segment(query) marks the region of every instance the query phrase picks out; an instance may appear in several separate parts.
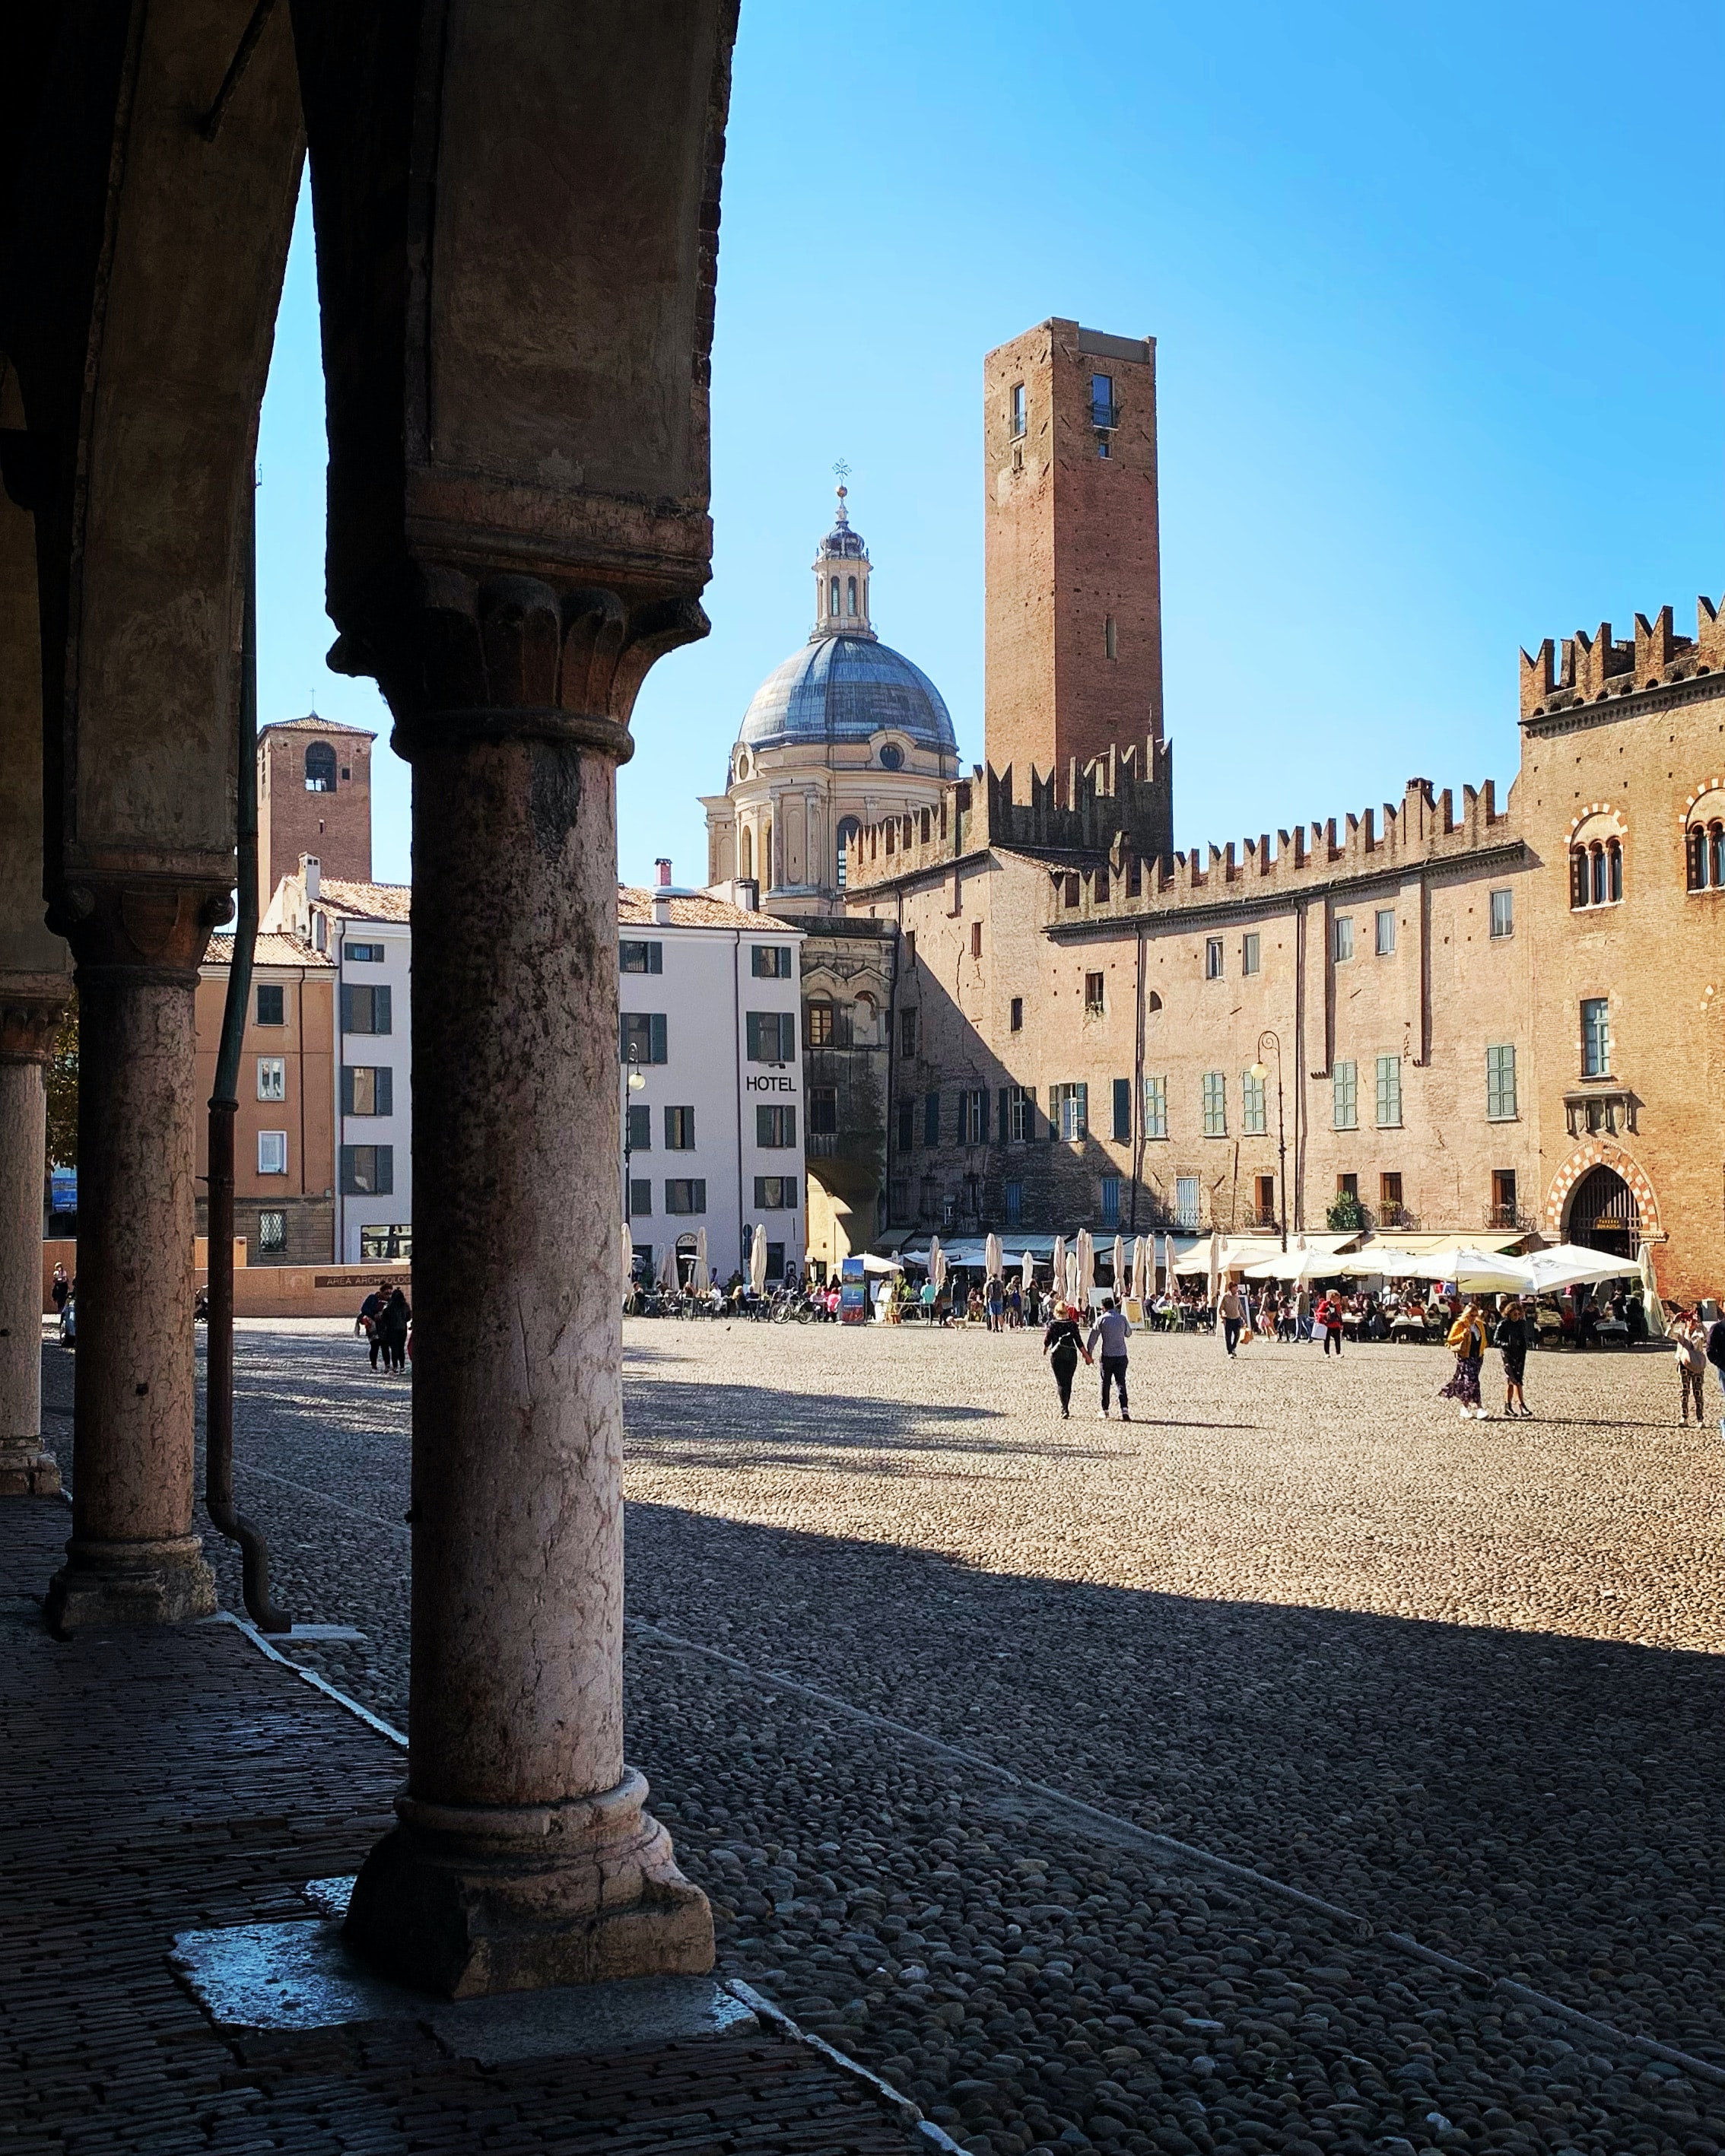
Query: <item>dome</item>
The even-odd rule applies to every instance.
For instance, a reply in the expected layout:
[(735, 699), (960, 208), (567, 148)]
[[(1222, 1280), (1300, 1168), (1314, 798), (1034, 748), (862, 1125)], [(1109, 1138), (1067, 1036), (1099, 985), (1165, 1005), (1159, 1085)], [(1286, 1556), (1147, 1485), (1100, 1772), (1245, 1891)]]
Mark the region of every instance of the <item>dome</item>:
[(752, 748), (793, 743), (865, 742), (884, 730), (904, 733), (918, 747), (956, 757), (957, 741), (947, 710), (936, 686), (914, 663), (874, 637), (827, 633), (816, 637), (776, 668), (757, 691), (745, 716), (738, 738)]

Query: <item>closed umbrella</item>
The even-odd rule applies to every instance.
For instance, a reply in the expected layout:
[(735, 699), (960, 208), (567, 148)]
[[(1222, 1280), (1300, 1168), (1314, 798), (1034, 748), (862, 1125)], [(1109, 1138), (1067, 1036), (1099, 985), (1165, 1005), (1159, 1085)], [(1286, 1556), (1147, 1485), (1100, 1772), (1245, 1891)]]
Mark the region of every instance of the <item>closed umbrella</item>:
[(1130, 1292), (1132, 1297), (1142, 1303), (1148, 1299), (1148, 1279), (1149, 1262), (1147, 1256), (1147, 1239), (1140, 1235), (1134, 1241), (1131, 1269)]
[(659, 1270), (658, 1283), (661, 1288), (673, 1290), (678, 1286), (679, 1276), (675, 1243), (670, 1242), (666, 1245)]
[(1002, 1245), (999, 1234), (991, 1231), (985, 1240), (985, 1278), (991, 1279), (1002, 1277), (1004, 1274), (1004, 1259)]
[(1054, 1240), (1051, 1265), (1052, 1274), (1051, 1285), (1053, 1294), (1060, 1300), (1068, 1300), (1068, 1288), (1066, 1275), (1066, 1243), (1064, 1235), (1057, 1234)]
[(946, 1258), (937, 1237), (932, 1237), (928, 1260), (928, 1276), (937, 1297), (943, 1289), (947, 1276), (947, 1268)]
[(1081, 1229), (1078, 1238), (1078, 1275), (1076, 1299), (1081, 1309), (1088, 1307), (1095, 1278), (1095, 1254), (1093, 1240), (1087, 1229)]
[(1649, 1335), (1656, 1337), (1666, 1337), (1666, 1329), (1654, 1271), (1651, 1245), (1644, 1243), (1638, 1255), (1643, 1290), (1643, 1301)]
[(1117, 1232), (1112, 1251), (1112, 1292), (1117, 1304), (1122, 1302), (1127, 1291), (1125, 1249), (1123, 1237)]
[(630, 1223), (626, 1219), (622, 1224), (622, 1252), (624, 1283), (626, 1290), (633, 1285), (634, 1273), (634, 1245)]
[(691, 1283), (691, 1290), (696, 1296), (706, 1296), (709, 1292), (711, 1285), (708, 1265), (706, 1229), (702, 1227), (697, 1230), (695, 1263)]
[(1222, 1283), (1221, 1239), (1219, 1229), (1213, 1228), (1209, 1250), (1207, 1267), (1208, 1296), (1210, 1305), (1214, 1310), (1219, 1301)]
[(764, 1225), (757, 1223), (755, 1228), (750, 1251), (749, 1267), (751, 1286), (756, 1295), (764, 1292), (767, 1273), (767, 1240)]
[(1021, 1286), (1024, 1293), (1027, 1296), (1033, 1291), (1034, 1284), (1034, 1262), (1032, 1255), (1027, 1250), (1023, 1254), (1021, 1267)]
[(1080, 1260), (1076, 1248), (1068, 1250), (1066, 1258), (1065, 1274), (1063, 1292), (1065, 1301), (1075, 1308), (1080, 1307)]

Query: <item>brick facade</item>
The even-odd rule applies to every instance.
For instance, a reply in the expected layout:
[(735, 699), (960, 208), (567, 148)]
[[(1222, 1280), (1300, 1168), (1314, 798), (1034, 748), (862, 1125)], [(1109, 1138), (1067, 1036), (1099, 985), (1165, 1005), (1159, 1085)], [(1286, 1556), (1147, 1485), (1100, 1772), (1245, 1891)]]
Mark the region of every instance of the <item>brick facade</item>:
[[(259, 911), (265, 911), (282, 877), (295, 873), (301, 854), (318, 858), (324, 875), (363, 883), (372, 880), (372, 841), (369, 766), (373, 736), (362, 730), (313, 716), (263, 728), (258, 741)], [(328, 789), (308, 783), (327, 777)], [(317, 766), (308, 769), (308, 751)]]

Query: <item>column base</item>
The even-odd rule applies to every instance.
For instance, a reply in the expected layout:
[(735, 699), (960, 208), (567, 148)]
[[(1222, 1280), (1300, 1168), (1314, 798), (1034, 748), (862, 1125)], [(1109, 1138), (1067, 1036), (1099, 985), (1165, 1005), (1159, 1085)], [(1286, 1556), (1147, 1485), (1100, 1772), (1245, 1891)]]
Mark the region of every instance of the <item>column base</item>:
[(643, 1809), (648, 1787), (639, 1773), (629, 1768), (617, 1787), (596, 1797), (540, 1807), (457, 1808), (398, 1799), (401, 1824), (371, 1851), (357, 1879), (343, 1933), (350, 1946), (381, 1971), (418, 1989), (454, 1998), (649, 1975), (706, 1974), (714, 1964), (713, 1927), (706, 1897), (679, 1872), (667, 1831)]
[(49, 1630), (60, 1639), (96, 1630), (181, 1623), (210, 1614), (216, 1608), (215, 1582), (197, 1535), (133, 1543), (73, 1539), (67, 1543), (68, 1560), (50, 1584), (44, 1602), (44, 1618)]
[(0, 1440), (0, 1496), (34, 1496), (49, 1497), (61, 1494), (61, 1477), (58, 1463), (36, 1438), (19, 1437)]

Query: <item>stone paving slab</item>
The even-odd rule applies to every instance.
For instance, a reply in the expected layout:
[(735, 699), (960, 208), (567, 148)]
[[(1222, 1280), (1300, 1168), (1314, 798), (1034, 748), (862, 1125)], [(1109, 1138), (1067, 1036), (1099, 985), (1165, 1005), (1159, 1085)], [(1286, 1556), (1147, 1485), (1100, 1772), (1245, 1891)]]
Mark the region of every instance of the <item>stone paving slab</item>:
[(389, 1820), (402, 1759), (388, 1741), (258, 1651), (229, 1625), (52, 1643), (33, 1604), (69, 1527), (66, 1508), (44, 1500), (0, 1499), (0, 2151), (107, 2152), (366, 2152), (552, 2150), (582, 2156), (665, 2150), (678, 2156), (903, 2156), (913, 2136), (819, 2053), (739, 2008), (732, 2030), (680, 2041), (523, 2044), (495, 2030), (522, 2010), (501, 2001), (377, 2017), (315, 2029), (218, 2030), (169, 1964), (177, 1938), (260, 1925), (326, 1934), (311, 1885), (350, 1873)]

